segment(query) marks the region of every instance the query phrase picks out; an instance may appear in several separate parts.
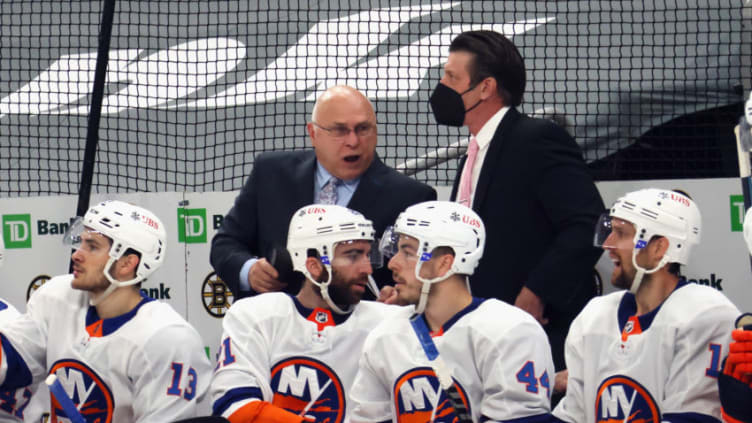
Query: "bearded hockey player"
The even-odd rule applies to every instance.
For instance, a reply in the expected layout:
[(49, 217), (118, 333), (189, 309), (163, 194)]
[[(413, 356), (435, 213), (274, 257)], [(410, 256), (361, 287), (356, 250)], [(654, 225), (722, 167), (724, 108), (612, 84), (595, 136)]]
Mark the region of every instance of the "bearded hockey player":
[(306, 277), (299, 294), (294, 297), (284, 293), (267, 293), (236, 301), (223, 319), (223, 335), (217, 367), (210, 389), (214, 414), (226, 417), (233, 423), (299, 422), (306, 421), (337, 423), (348, 422), (351, 408), (346, 395), (351, 388), (363, 342), (370, 330), (385, 317), (397, 311), (397, 307), (361, 300), (374, 266), (382, 264), (374, 243), (374, 230), (371, 222), (359, 213), (340, 206), (317, 204), (301, 208), (293, 215), (289, 227), (287, 246), (293, 269)]
[(629, 193), (617, 200), (608, 213), (602, 216), (596, 229), (595, 243), (605, 249), (615, 266), (611, 279), (614, 286), (625, 290), (592, 299), (572, 324), (566, 342), (566, 363), (569, 372), (566, 395), (553, 412), (555, 416), (569, 423), (598, 422), (715, 422), (721, 417), (717, 383), (721, 363), (738, 310), (724, 295), (712, 288), (679, 280), (679, 266), (688, 264), (691, 250), (700, 241), (701, 215), (694, 201), (682, 193), (660, 189), (644, 189)]
[(383, 254), (392, 256), (389, 262), (399, 301), (415, 306), (402, 308), (400, 314), (380, 324), (367, 338), (351, 396), (354, 422), (472, 422), (485, 421), (543, 422), (552, 420), (549, 412), (554, 370), (550, 347), (544, 330), (531, 315), (522, 310), (495, 299), (473, 298), (468, 287), (468, 276), (472, 274), (483, 254), (485, 235), (483, 221), (469, 208), (454, 202), (433, 201), (413, 205), (400, 214), (393, 228), (388, 228), (381, 242)]
[[(16, 388), (38, 382), (53, 374), (63, 387), (67, 398), (53, 398), (51, 402), (51, 421), (120, 422), (168, 422), (197, 415), (197, 403), (207, 389), (211, 375), (211, 368), (198, 333), (170, 306), (142, 295), (138, 285), (164, 262), (166, 234), (162, 222), (149, 210), (119, 201), (105, 201), (92, 206), (83, 218), (71, 226), (66, 238), (76, 249), (72, 256), (73, 274), (52, 278), (34, 293), (28, 304), (26, 313), (0, 328), (2, 343), (1, 389)], [(62, 404), (73, 404), (64, 411)]]

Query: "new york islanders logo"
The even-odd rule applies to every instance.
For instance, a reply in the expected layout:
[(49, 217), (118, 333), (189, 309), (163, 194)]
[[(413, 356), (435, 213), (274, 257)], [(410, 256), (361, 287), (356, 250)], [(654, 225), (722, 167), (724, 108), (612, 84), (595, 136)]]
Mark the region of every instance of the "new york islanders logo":
[[(435, 423), (450, 423), (458, 421), (449, 400), (439, 386), (439, 382), (433, 370), (427, 367), (412, 368), (398, 378), (394, 386), (394, 391), (393, 395), (398, 423), (422, 423), (430, 421), (433, 413)], [(455, 380), (455, 385), (470, 415), (472, 411), (464, 388)], [(434, 407), (436, 408), (434, 415)]]
[(272, 403), (296, 414), (303, 414), (313, 416), (316, 422), (339, 423), (344, 422), (345, 410), (345, 396), (342, 384), (336, 373), (324, 363), (309, 357), (292, 357), (283, 360), (273, 366), (271, 373), (271, 388), (275, 394)]
[(661, 423), (660, 412), (656, 403), (649, 391), (636, 381), (626, 376), (618, 375), (605, 379), (598, 388), (595, 406), (596, 423)]
[[(59, 360), (53, 364), (50, 373), (56, 375), (69, 397), (77, 407), (81, 415), (89, 423), (112, 423), (114, 408), (114, 401), (111, 390), (102, 380), (97, 373), (85, 364), (76, 360)], [(69, 417), (65, 413), (60, 405), (53, 397), (51, 401), (51, 422), (69, 421)]]

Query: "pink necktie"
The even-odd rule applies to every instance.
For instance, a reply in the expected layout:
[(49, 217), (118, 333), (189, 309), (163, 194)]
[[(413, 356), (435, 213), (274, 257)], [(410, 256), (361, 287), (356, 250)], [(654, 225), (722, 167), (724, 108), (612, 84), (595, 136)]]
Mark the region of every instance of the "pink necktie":
[(472, 190), (472, 177), (473, 169), (477, 156), (479, 148), (476, 137), (472, 136), (470, 140), (467, 152), (467, 158), (465, 162), (461, 177), (459, 191), (457, 198), (459, 203), (469, 207), (471, 206)]

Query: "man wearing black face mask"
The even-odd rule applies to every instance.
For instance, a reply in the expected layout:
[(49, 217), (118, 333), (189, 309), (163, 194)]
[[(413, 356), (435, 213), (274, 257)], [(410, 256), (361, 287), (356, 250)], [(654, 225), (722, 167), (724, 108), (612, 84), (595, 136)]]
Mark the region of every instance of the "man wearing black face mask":
[(563, 346), (570, 322), (594, 294), (593, 267), (602, 252), (593, 246), (593, 228), (604, 206), (583, 159), (578, 145), (566, 131), (548, 120), (530, 118), (515, 109), (521, 102), (526, 81), (523, 59), (514, 44), (501, 34), (490, 31), (473, 31), (460, 34), (453, 40), (443, 77), (429, 100), (438, 124), (468, 127), (471, 137), (468, 153), (460, 163), (451, 198), (472, 207), (486, 223), (487, 239), (485, 253), (470, 281), (473, 295), (481, 297), (495, 297), (528, 311), (542, 324), (549, 337), (557, 370), (564, 369)]

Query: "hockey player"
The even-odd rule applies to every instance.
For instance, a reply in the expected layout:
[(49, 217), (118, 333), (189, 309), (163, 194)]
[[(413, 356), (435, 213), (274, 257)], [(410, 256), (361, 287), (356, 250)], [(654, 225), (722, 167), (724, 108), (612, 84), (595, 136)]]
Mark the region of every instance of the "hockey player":
[[(0, 392), (0, 423), (24, 421), (25, 417), (28, 416), (27, 409), (30, 403), (32, 396), (32, 390), (28, 387), (24, 387), (16, 390), (5, 390)], [(4, 300), (0, 299), (0, 328), (20, 315), (16, 308)], [(4, 260), (4, 248), (2, 236), (0, 236), (0, 268), (3, 264)]]
[(679, 266), (688, 263), (691, 250), (700, 240), (701, 218), (699, 209), (693, 201), (682, 193), (659, 189), (644, 189), (629, 193), (618, 199), (608, 213), (602, 216), (596, 229), (595, 243), (606, 250), (615, 267), (611, 279), (613, 285), (627, 290), (592, 299), (572, 324), (566, 341), (565, 356), (569, 373), (566, 395), (553, 412), (556, 417), (571, 423), (598, 422), (707, 422), (720, 420), (717, 380), (721, 363), (738, 310), (725, 296), (712, 288), (682, 281), (678, 276)]
[(310, 205), (297, 210), (290, 221), (287, 242), (293, 269), (306, 276), (299, 294), (293, 297), (285, 293), (268, 293), (236, 301), (223, 319), (223, 332), (217, 366), (210, 390), (215, 414), (226, 417), (233, 423), (299, 422), (304, 421), (339, 423), (349, 421), (350, 406), (345, 395), (351, 387), (363, 341), (370, 330), (386, 316), (397, 311), (397, 307), (366, 301), (360, 302), (375, 264), (382, 264), (375, 245), (373, 224), (359, 213), (337, 205)]
[[(105, 201), (91, 207), (81, 221), (72, 224), (66, 238), (76, 249), (72, 256), (74, 273), (52, 278), (35, 292), (27, 305), (26, 313), (1, 328), (2, 345), (1, 388), (14, 388), (36, 383), (50, 375), (56, 375), (68, 398), (55, 397), (51, 402), (51, 421), (122, 422), (167, 422), (195, 416), (197, 403), (208, 388), (211, 370), (198, 333), (167, 304), (142, 296), (138, 285), (163, 263), (167, 236), (160, 220), (148, 210), (119, 201)], [(61, 408), (72, 401), (72, 407)]]
[(420, 203), (410, 207), (400, 214), (393, 228), (389, 228), (381, 242), (382, 254), (393, 256), (389, 262), (399, 300), (415, 306), (403, 308), (398, 315), (380, 324), (367, 338), (351, 396), (354, 422), (452, 422), (487, 421), (544, 422), (552, 419), (549, 413), (554, 370), (550, 347), (544, 330), (529, 313), (498, 300), (473, 298), (466, 283), (483, 253), (485, 238), (484, 222), (471, 209), (458, 203), (436, 201)]

